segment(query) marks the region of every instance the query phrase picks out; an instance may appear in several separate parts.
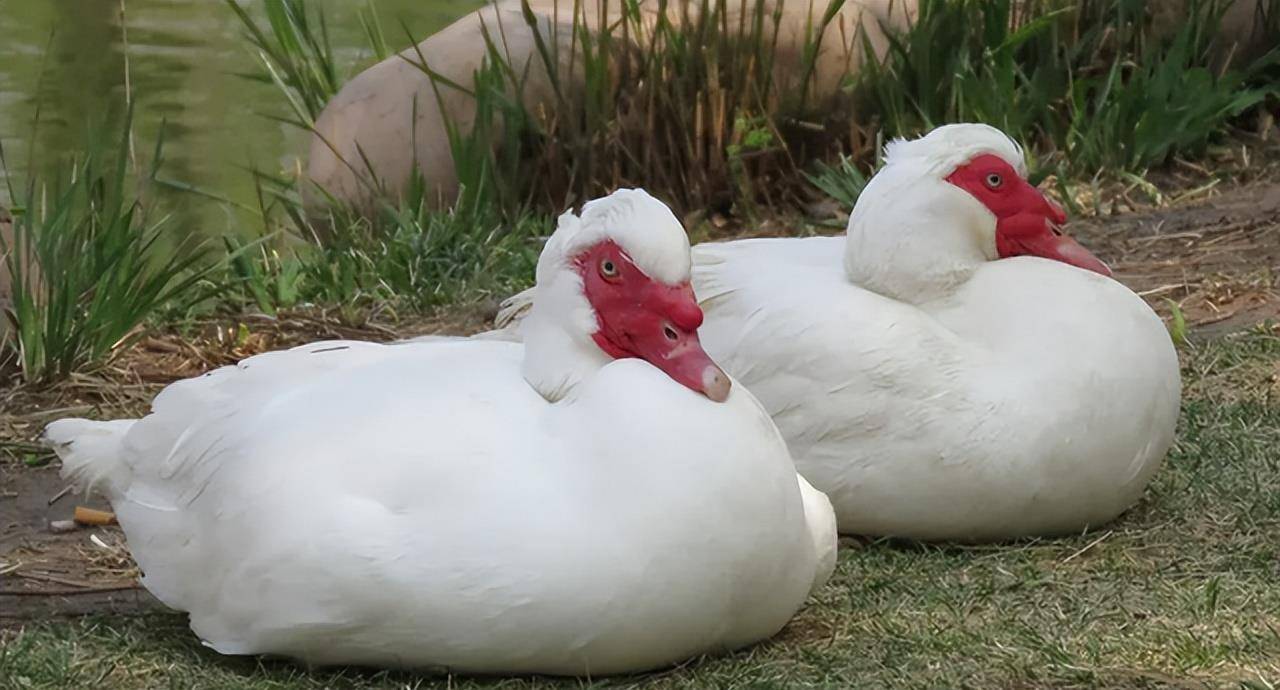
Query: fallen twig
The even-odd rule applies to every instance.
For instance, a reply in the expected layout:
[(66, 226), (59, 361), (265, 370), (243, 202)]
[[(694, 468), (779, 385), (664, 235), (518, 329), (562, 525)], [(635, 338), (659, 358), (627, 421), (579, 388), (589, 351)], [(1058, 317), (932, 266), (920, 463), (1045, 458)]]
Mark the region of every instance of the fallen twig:
[(73, 489), (73, 485), (68, 485), (48, 500), (47, 505), (51, 506), (71, 492)]
[(1061, 562), (1063, 563), (1068, 562), (1085, 553), (1097, 545), (1110, 536), (1112, 533), (1110, 530), (1077, 551), (1070, 555)]

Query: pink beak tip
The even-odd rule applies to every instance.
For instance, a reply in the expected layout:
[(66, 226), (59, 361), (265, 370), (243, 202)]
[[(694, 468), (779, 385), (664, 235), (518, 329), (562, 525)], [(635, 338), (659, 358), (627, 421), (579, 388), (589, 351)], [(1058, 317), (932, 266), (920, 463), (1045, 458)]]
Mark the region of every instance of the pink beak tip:
[(1067, 262), (1075, 265), (1080, 268), (1094, 272), (1107, 277), (1111, 277), (1113, 272), (1109, 265), (1086, 250), (1079, 246), (1079, 252), (1074, 252), (1067, 258)]
[(711, 364), (704, 369), (702, 377), (702, 392), (711, 400), (717, 402), (724, 402), (728, 398), (732, 385), (730, 379), (718, 366)]

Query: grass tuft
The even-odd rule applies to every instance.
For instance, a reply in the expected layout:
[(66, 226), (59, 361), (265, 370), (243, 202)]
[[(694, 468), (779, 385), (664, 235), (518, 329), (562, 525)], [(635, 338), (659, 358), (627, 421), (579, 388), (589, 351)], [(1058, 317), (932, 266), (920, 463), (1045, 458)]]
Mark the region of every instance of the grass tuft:
[[(1197, 155), (1236, 118), (1280, 93), (1274, 70), (1280, 55), (1277, 49), (1238, 68), (1223, 69), (1218, 58), (1218, 36), (1226, 3), (1209, 0), (1189, 0), (1187, 20), (1168, 39), (1149, 36), (1143, 8), (1123, 0), (1058, 7), (1055, 2), (998, 0), (994, 2), (925, 0), (911, 29), (891, 37), (889, 53), (882, 64), (870, 58), (855, 85), (862, 116), (881, 127), (888, 136), (911, 135), (943, 123), (961, 121), (987, 122), (1032, 145), (1042, 156), (1060, 161), (1074, 175), (1088, 177), (1105, 169), (1112, 172), (1141, 171), (1167, 163), (1173, 155)], [(955, 50), (935, 50), (934, 46), (954, 46)]]
[(832, 165), (821, 161), (816, 163), (814, 173), (807, 174), (807, 178), (813, 186), (841, 205), (845, 211), (851, 211), (873, 174), (851, 157), (842, 155), (836, 164)]
[[(400, 195), (377, 194), (369, 207), (356, 208), (319, 190), (316, 201), (306, 209), (300, 199), (299, 181), (258, 174), (259, 212), (264, 222), (264, 236), (254, 242), (226, 239), (233, 301), (268, 313), (302, 304), (340, 304), (348, 314), (371, 309), (427, 309), (453, 302), (480, 300), (526, 286), (536, 264), (537, 246), (531, 239), (546, 232), (546, 218), (527, 212), (512, 185), (496, 172), (519, 152), (520, 127), (502, 130), (501, 123), (514, 122), (523, 114), (504, 97), (505, 76), (493, 60), (476, 73), (473, 91), (477, 112), (470, 129), (446, 123), (461, 192), (456, 199), (447, 199), (443, 210), (418, 174)], [(261, 58), (265, 70), (255, 78), (274, 83), (294, 111), (291, 123), (310, 132), (322, 107), (342, 85), (322, 8), (291, 0), (270, 0), (266, 5), (266, 25), (261, 26), (232, 0), (228, 0)], [(371, 4), (360, 16), (369, 49), (379, 60), (388, 54), (386, 40)], [(365, 179), (371, 190), (381, 191), (381, 182), (371, 173)], [(354, 169), (372, 170), (367, 161), (350, 161)], [(437, 90), (463, 87), (451, 83), (433, 82)], [(433, 75), (425, 61), (418, 66)], [(494, 145), (501, 136), (504, 146)]]
[(227, 301), (242, 306), (250, 306), (268, 314), (303, 305), (340, 305), (350, 318), (361, 312), (404, 309), (421, 312), (447, 304), (472, 303), (498, 298), (527, 286), (536, 266), (540, 238), (550, 231), (550, 219), (527, 213), (509, 220), (495, 209), (480, 203), (437, 210), (420, 180), (398, 202), (381, 201), (371, 214), (332, 201), (320, 216), (305, 210), (290, 181), (258, 178), (265, 232), (254, 242), (226, 238), (229, 259), (223, 281), (228, 285)]
[(294, 113), (293, 123), (304, 128), (314, 121), (326, 104), (337, 92), (342, 82), (329, 36), (327, 24), (323, 11), (310, 8), (299, 0), (266, 0), (263, 6), (268, 26), (263, 29), (236, 0), (225, 0), (226, 5), (240, 20), (246, 39), (256, 51), (264, 69), (263, 73), (242, 75), (247, 78), (275, 84), (288, 101)]
[(803, 168), (808, 158), (829, 152), (833, 139), (822, 124), (845, 113), (834, 97), (819, 98), (812, 90), (814, 66), (822, 48), (819, 39), (845, 1), (833, 0), (824, 14), (806, 30), (799, 64), (793, 72), (778, 69), (778, 30), (782, 20), (781, 4), (757, 0), (697, 0), (677, 13), (661, 3), (654, 17), (643, 17), (638, 5), (626, 4), (620, 16), (610, 17), (594, 32), (580, 6), (573, 16), (573, 40), (566, 49), (550, 34), (539, 44), (542, 69), (562, 75), (561, 64), (568, 62), (567, 78), (554, 81), (555, 106), (544, 113), (525, 114), (525, 122), (534, 124), (524, 168), (534, 172), (529, 197), (543, 204), (594, 197), (623, 186), (644, 186), (684, 211), (735, 208), (750, 215), (756, 205), (780, 205), (795, 201), (804, 183)]
[[(11, 183), (13, 246), (0, 246), (9, 274), (12, 306), (4, 315), (12, 325), (7, 339), (0, 343), (0, 364), (16, 364), (25, 381), (60, 379), (82, 368), (102, 363), (138, 337), (145, 321), (163, 307), (193, 301), (199, 297), (197, 287), (207, 268), (200, 268), (206, 252), (199, 248), (184, 252), (159, 244), (168, 218), (153, 216), (153, 207), (142, 197), (162, 162), (163, 136), (156, 143), (151, 168), (134, 188), (126, 164), (131, 113), (114, 148), (102, 137), (94, 137), (82, 158), (53, 173), (53, 179), (44, 183), (33, 176), (24, 188)], [(0, 151), (0, 168), (8, 169)]]

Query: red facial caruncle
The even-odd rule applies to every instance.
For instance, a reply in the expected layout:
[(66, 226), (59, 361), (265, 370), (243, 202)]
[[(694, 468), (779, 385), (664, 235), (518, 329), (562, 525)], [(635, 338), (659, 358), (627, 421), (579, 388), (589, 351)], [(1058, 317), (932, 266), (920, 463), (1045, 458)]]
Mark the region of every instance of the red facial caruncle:
[(1068, 220), (1062, 208), (1029, 183), (999, 156), (983, 153), (958, 168), (946, 178), (948, 182), (966, 191), (986, 207), (996, 218), (996, 249), (1001, 258), (1028, 255), (1059, 261), (1107, 276), (1111, 275), (1110, 268), (1073, 239), (1062, 234), (1058, 227)]
[(596, 315), (599, 328), (592, 338), (607, 355), (617, 359), (633, 357), (646, 360), (677, 382), (719, 403), (727, 399), (731, 387), (730, 380), (705, 352), (696, 333), (704, 318), (688, 281), (672, 286), (655, 280), (640, 270), (621, 248), (610, 239), (591, 247), (577, 256), (575, 262), (583, 281), (584, 292)]

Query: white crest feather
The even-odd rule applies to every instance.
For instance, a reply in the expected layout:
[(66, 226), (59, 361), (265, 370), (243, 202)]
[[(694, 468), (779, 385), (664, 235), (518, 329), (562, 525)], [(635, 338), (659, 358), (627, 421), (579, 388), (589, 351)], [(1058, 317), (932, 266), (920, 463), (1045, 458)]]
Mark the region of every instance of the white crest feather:
[(906, 164), (924, 167), (930, 174), (945, 176), (962, 164), (981, 154), (991, 154), (1001, 157), (1023, 177), (1028, 174), (1023, 150), (1020, 145), (998, 129), (985, 124), (971, 123), (959, 123), (938, 127), (924, 136), (912, 140), (896, 139), (886, 144), (884, 154), (886, 167)]

